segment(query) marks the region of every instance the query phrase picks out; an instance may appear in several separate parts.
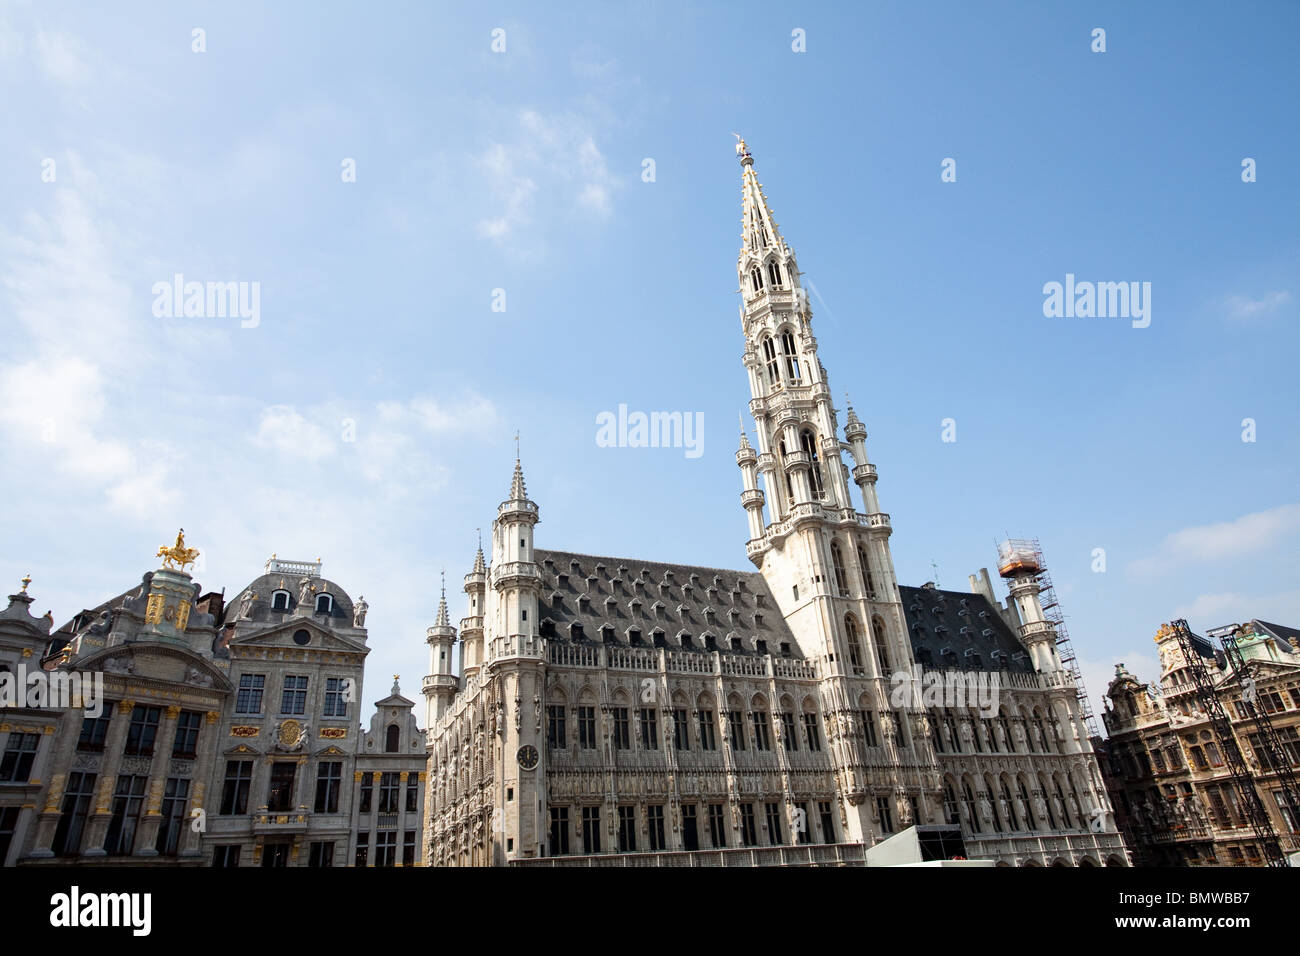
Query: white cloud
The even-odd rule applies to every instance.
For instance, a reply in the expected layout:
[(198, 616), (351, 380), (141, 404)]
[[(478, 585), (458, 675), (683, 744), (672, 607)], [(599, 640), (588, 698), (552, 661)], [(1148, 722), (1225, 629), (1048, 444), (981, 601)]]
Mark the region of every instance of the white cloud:
[(1237, 623), (1256, 618), (1290, 626), (1300, 624), (1300, 590), (1291, 590), (1268, 595), (1253, 595), (1236, 592), (1205, 593), (1198, 596), (1190, 603), (1176, 607), (1173, 617), (1187, 619), (1194, 630), (1200, 632), (1226, 624)]
[(612, 198), (619, 185), (598, 148), (590, 121), (571, 113), (548, 115), (525, 109), (516, 117), (516, 126), (504, 141), (494, 143), (478, 157), (475, 164), (485, 182), (492, 206), (491, 213), (476, 220), (477, 235), (501, 242), (511, 238), (543, 216), (566, 218), (574, 208), (603, 219), (612, 213)]
[(1237, 295), (1229, 296), (1225, 301), (1225, 305), (1228, 311), (1229, 317), (1235, 320), (1244, 320), (1258, 315), (1271, 313), (1291, 300), (1291, 292), (1284, 290), (1279, 290), (1265, 294), (1262, 298), (1254, 299), (1249, 297)]
[(49, 33), (43, 30), (38, 30), (35, 38), (34, 53), (38, 65), (46, 75), (60, 85), (70, 89), (84, 86), (90, 78), (93, 72), (88, 62), (89, 56), (85, 46), (78, 38), (66, 33)]
[(1300, 531), (1300, 504), (1289, 504), (1265, 511), (1248, 514), (1231, 521), (1185, 528), (1166, 536), (1154, 554), (1132, 561), (1127, 568), (1130, 573), (1142, 576), (1154, 575), (1182, 565), (1220, 560), (1251, 554), (1269, 548), (1285, 535)]
[(262, 448), (273, 450), (285, 455), (305, 458), (311, 461), (317, 461), (334, 452), (334, 445), (322, 428), (308, 420), (291, 406), (275, 405), (267, 408), (263, 411), (253, 443)]

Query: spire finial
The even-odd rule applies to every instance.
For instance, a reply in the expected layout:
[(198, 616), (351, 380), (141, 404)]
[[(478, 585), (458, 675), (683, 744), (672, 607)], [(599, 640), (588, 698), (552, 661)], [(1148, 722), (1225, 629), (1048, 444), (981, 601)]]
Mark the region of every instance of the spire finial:
[(21, 593), (25, 594), (32, 579), (29, 571), (21, 580), (22, 587), (21, 588)]
[(736, 154), (744, 165), (752, 165), (753, 159), (748, 147), (743, 138), (737, 133), (732, 132), (737, 141), (735, 147)]
[(441, 580), (441, 594), (443, 599), (445, 599), (445, 568), (440, 570)]
[(520, 458), (520, 431), (517, 429), (515, 437), (516, 450), (516, 454), (517, 462)]

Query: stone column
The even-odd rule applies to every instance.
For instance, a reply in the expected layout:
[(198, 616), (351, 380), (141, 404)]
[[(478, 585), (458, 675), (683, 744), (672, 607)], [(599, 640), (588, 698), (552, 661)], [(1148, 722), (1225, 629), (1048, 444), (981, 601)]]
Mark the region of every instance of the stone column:
[(151, 857), (160, 855), (155, 846), (161, 823), (161, 807), (178, 718), (181, 708), (175, 704), (166, 708), (154, 742), (154, 756), (150, 769), (145, 810), (136, 833), (134, 856)]
[[(199, 749), (195, 762), (196, 778), (192, 782), (191, 794), (186, 810), (186, 821), (181, 834), (178, 847), (178, 856), (184, 858), (200, 857), (204, 852), (203, 839), (206, 832), (206, 818), (210, 810), (205, 804), (206, 789), (210, 779), (217, 773), (223, 773), (225, 768), (215, 768), (215, 755), (217, 750), (220, 715), (218, 711), (209, 711), (205, 714), (204, 729), (201, 733)], [(192, 815), (195, 810), (203, 811), (197, 819)]]
[(104, 845), (111, 816), (111, 805), (131, 715), (136, 703), (133, 699), (118, 701), (115, 717), (110, 722), (97, 781), (98, 789), (93, 813), (87, 821), (82, 843), (84, 856), (107, 856)]

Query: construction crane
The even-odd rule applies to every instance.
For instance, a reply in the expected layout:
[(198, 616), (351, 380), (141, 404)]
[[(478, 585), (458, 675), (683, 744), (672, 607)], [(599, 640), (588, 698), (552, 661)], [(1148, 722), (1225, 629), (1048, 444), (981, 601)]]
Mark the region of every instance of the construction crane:
[(1216, 692), (1211, 676), (1202, 656), (1193, 644), (1190, 629), (1185, 619), (1174, 620), (1171, 625), (1193, 680), (1201, 706), (1210, 722), (1222, 755), (1228, 767), (1245, 816), (1257, 836), (1268, 865), (1274, 867), (1287, 867), (1288, 863), (1277, 834), (1256, 789), (1253, 777), (1239, 747), (1230, 722)]

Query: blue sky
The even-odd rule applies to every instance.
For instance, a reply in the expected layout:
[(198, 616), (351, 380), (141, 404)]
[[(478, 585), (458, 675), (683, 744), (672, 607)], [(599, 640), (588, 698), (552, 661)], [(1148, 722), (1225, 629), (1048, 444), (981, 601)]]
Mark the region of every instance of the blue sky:
[[(746, 136), (773, 209), (814, 293), (814, 328), (838, 403), (847, 390), (867, 426), (901, 583), (963, 588), (1003, 534), (1041, 538), (1094, 697), (1117, 659), (1154, 677), (1153, 635), (1161, 622), (1185, 614), (1197, 630), (1248, 617), (1300, 623), (1297, 380), (1297, 115), (1299, 7), (1289, 4), (821, 4), (510, 5), (133, 4), (129, 16), (88, 5), (8, 3), (0, 13), (0, 250), (1, 578), (33, 574), (32, 594), (61, 621), (136, 582), (180, 524), (205, 554), (196, 578), (233, 598), (270, 556), (323, 560), (326, 575), (371, 603), (368, 701), (384, 696), (393, 672), (415, 698), (444, 566), (459, 619), (461, 578), (508, 485), (518, 428), (530, 494), (541, 506), (538, 546), (742, 569), (747, 528), (733, 454), (747, 393), (735, 291), (741, 192), (731, 132)], [(703, 413), (705, 452), (596, 447), (596, 415), (618, 407)], [(1152, 321), (1044, 318), (1042, 286), (1065, 278), (1152, 283)], [(152, 287), (179, 272), (189, 280), (259, 282), (260, 320), (155, 317)], [(1257, 161), (1257, 182), (1241, 182), (1242, 158)], [(957, 182), (940, 182), (944, 158), (956, 159)], [(1106, 29), (1106, 53), (1091, 52), (1093, 28)], [(941, 442), (942, 419), (955, 420), (957, 442)], [(1256, 420), (1256, 442), (1242, 442), (1242, 419)], [(1106, 549), (1106, 572), (1092, 571), (1094, 548)]]

